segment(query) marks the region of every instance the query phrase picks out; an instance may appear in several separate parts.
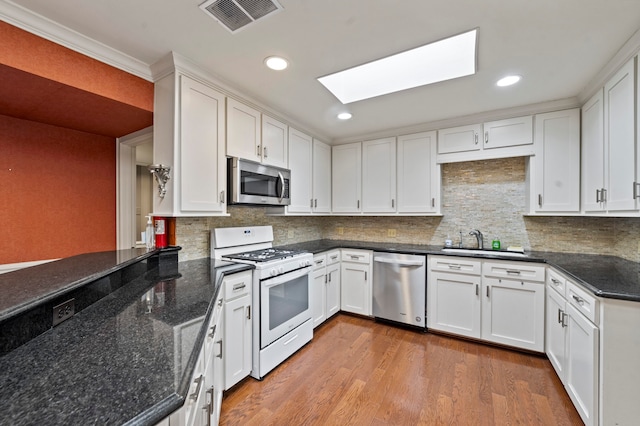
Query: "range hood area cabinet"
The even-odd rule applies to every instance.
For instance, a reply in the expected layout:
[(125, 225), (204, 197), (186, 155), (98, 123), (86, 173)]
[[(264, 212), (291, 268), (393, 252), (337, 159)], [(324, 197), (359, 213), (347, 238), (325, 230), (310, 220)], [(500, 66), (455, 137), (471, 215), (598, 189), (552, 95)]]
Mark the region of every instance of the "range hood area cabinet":
[(637, 106), (639, 85), (636, 70), (637, 56), (622, 67), (582, 108), (582, 209), (586, 214), (605, 215), (626, 215), (638, 213), (640, 206), (638, 199), (640, 195), (640, 152), (636, 138), (636, 123), (640, 123), (640, 106)]
[(440, 166), (435, 162), (436, 132), (425, 132), (415, 134), (333, 146), (332, 151), (332, 213), (337, 214), (373, 214), (377, 215), (400, 214), (425, 215), (438, 214), (440, 207)]
[(166, 184), (166, 194), (162, 198), (158, 191), (154, 192), (154, 215), (165, 216), (213, 216), (226, 214), (225, 100), (225, 96), (204, 80), (175, 69), (165, 74), (155, 82), (154, 123), (154, 164), (171, 166), (170, 177)]
[(288, 158), (287, 154), (288, 144), (288, 126), (276, 119), (264, 114), (257, 110), (234, 99), (227, 98), (226, 110), (227, 128), (226, 151), (228, 156), (236, 157), (284, 168), (288, 168)]

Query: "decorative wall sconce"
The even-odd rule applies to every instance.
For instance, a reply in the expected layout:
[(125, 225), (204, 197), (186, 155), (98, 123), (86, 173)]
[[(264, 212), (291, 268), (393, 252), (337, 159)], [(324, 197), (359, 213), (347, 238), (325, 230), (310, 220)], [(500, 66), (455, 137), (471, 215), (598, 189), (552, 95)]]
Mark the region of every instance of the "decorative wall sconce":
[(170, 175), (171, 167), (166, 165), (158, 164), (148, 166), (148, 170), (154, 175), (158, 184), (158, 193), (161, 199), (166, 195), (166, 182), (170, 179)]

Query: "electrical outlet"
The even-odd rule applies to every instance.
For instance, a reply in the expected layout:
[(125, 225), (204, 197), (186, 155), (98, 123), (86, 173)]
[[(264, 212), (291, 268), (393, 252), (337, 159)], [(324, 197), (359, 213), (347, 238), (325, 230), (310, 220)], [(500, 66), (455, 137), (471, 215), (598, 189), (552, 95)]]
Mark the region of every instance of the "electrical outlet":
[(344, 233), (344, 228), (342, 227), (337, 227), (337, 234), (339, 235), (343, 235)]
[(66, 301), (60, 304), (53, 307), (53, 327), (68, 319), (74, 315), (75, 311), (75, 299), (71, 299)]
[(397, 236), (397, 232), (396, 229), (388, 229), (387, 232), (388, 237), (395, 237)]

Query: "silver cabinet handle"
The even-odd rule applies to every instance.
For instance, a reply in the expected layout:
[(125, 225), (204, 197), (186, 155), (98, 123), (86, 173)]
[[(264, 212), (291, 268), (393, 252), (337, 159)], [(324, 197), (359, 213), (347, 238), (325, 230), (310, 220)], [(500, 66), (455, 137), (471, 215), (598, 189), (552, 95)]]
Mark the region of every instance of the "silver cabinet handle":
[(603, 188), (601, 191), (602, 196), (602, 200), (600, 201), (605, 202), (607, 201), (607, 190)]
[(572, 295), (572, 297), (578, 304), (583, 305), (584, 303), (584, 299), (576, 295)]
[(217, 357), (221, 359), (222, 359), (223, 355), (223, 340), (221, 339), (217, 342), (215, 343), (219, 344), (220, 353), (217, 355), (215, 356)]
[(365, 270), (364, 275), (364, 280), (367, 281), (367, 273)]
[(479, 286), (477, 283), (475, 286), (475, 293), (477, 297), (479, 294)]
[(640, 197), (638, 189), (638, 187), (640, 184), (640, 183), (634, 181), (633, 184), (633, 199), (636, 199)]
[(313, 208), (313, 199), (310, 199), (310, 207)]
[(325, 261), (322, 259), (317, 260), (315, 261), (316, 265), (319, 265), (323, 263)]
[(333, 260), (337, 259), (338, 255), (334, 255), (334, 256), (329, 257)]
[(240, 284), (235, 284), (233, 287), (233, 291), (238, 291), (243, 289), (246, 288), (246, 284), (242, 283)]
[(393, 198), (391, 201), (391, 204), (392, 208), (395, 208), (395, 202)]
[(247, 306), (247, 317), (246, 317), (249, 321), (251, 318), (251, 306)]
[(256, 154), (259, 158), (261, 155), (261, 146), (259, 145), (257, 145)]
[(267, 147), (265, 147), (267, 146), (263, 147), (263, 158), (267, 158), (268, 157), (267, 152)]
[(324, 283), (326, 284), (328, 283), (328, 279), (327, 274), (325, 274), (324, 279)]
[(220, 192), (220, 203), (223, 204), (225, 203), (225, 192), (224, 190)]
[(478, 142), (478, 133), (474, 133), (474, 142), (477, 146)]
[(317, 208), (317, 199), (314, 199), (314, 207)]
[(431, 203), (431, 207), (435, 207), (435, 198), (432, 198)]
[(200, 374), (200, 377), (196, 378), (194, 381), (197, 385), (195, 392), (189, 395), (189, 398), (195, 401), (198, 397), (202, 384), (204, 381), (204, 376)]
[(487, 285), (486, 292), (486, 297), (489, 298), (490, 294), (490, 289), (489, 291), (490, 287), (488, 286)]
[(566, 327), (567, 327), (567, 323), (565, 322), (565, 318), (566, 319), (568, 315), (567, 314), (563, 312), (562, 315), (562, 319), (561, 323), (563, 328)]
[(600, 195), (600, 189), (596, 189), (596, 203), (597, 203), (601, 202)]
[(360, 200), (357, 200), (357, 209), (360, 209)]
[(488, 131), (485, 131), (485, 144), (488, 144), (489, 140), (489, 135)]
[(562, 310), (558, 308), (558, 323), (562, 323), (563, 319), (563, 312)]
[(214, 324), (211, 328), (211, 334), (210, 332), (209, 337), (213, 338), (215, 335), (216, 330), (217, 326), (217, 324)]
[(331, 272), (329, 275), (328, 273), (328, 281), (330, 284), (331, 280), (331, 274), (332, 276)]
[(538, 194), (538, 203), (541, 208), (542, 206), (542, 194)]
[(211, 416), (213, 412), (214, 400), (215, 396), (214, 395), (215, 389), (212, 385), (212, 387), (206, 391), (210, 396), (210, 401), (207, 405), (206, 407), (208, 407), (207, 426), (211, 426)]
[(521, 271), (517, 270), (506, 270), (506, 273), (510, 275), (520, 275), (521, 273)]
[(458, 264), (449, 264), (448, 267), (450, 269), (456, 270), (460, 270), (461, 268), (462, 267)]
[(552, 283), (555, 285), (560, 285), (560, 281), (554, 278), (551, 278)]
[(224, 300), (223, 299), (219, 299), (217, 304), (219, 305), (217, 306), (222, 306)]

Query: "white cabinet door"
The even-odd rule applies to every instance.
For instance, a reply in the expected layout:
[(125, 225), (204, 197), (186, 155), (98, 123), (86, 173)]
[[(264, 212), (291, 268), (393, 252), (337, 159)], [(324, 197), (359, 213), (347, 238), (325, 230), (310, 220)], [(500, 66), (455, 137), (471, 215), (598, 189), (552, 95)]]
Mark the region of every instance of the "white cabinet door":
[(605, 160), (608, 159), (608, 186), (606, 186), (605, 204), (608, 211), (633, 211), (637, 209), (634, 186), (638, 180), (636, 172), (635, 113), (635, 62), (633, 58), (604, 86), (604, 142), (609, 151), (605, 155)]
[(566, 359), (566, 349), (565, 328), (566, 324), (565, 317), (565, 299), (549, 286), (547, 286), (546, 303), (546, 313), (545, 352), (561, 381), (564, 383), (565, 379)]
[(224, 388), (227, 390), (244, 378), (248, 376), (251, 370), (252, 362), (252, 352), (251, 348), (252, 340), (251, 313), (251, 296), (248, 294), (244, 296), (225, 303), (224, 312), (224, 347), (225, 384)]
[(337, 263), (327, 266), (326, 271), (327, 278), (326, 293), (326, 302), (325, 306), (326, 312), (326, 317), (329, 318), (340, 311), (341, 307), (341, 300), (340, 296), (341, 290), (340, 263)]
[(325, 267), (320, 267), (322, 268), (313, 271), (312, 276), (310, 298), (313, 327), (315, 328), (326, 320), (327, 316), (325, 303), (326, 295), (327, 276)]
[(315, 139), (313, 141), (313, 178), (312, 180), (314, 205), (313, 210), (314, 213), (329, 213), (331, 210), (331, 146)]
[(394, 213), (396, 210), (396, 142), (395, 137), (362, 142), (362, 194), (363, 212), (368, 213)]
[(343, 262), (341, 268), (341, 308), (343, 311), (370, 316), (371, 314), (371, 291), (369, 265)]
[(502, 279), (483, 277), (482, 300), (482, 339), (493, 342), (539, 352), (544, 352), (545, 300), (543, 283), (534, 283), (518, 280)]
[(598, 424), (598, 394), (599, 332), (598, 328), (577, 311), (573, 306), (567, 303), (567, 332), (566, 341), (567, 347), (566, 352), (567, 360), (565, 382), (565, 387), (573, 403), (585, 424), (589, 426)]
[(225, 212), (224, 193), (226, 181), (225, 170), (224, 136), (225, 132), (224, 95), (203, 84), (184, 76), (180, 76), (180, 160), (179, 174), (180, 184), (180, 208), (183, 213), (193, 212), (198, 213)]
[(484, 132), (483, 149), (491, 149), (533, 144), (533, 116), (526, 116), (484, 123)]
[(332, 146), (332, 211), (335, 213), (361, 213), (361, 143), (353, 143), (349, 144)]
[(604, 187), (604, 178), (605, 172), (604, 167), (606, 159), (604, 145), (604, 108), (603, 91), (601, 90), (591, 98), (582, 108), (581, 163), (581, 188), (582, 210), (586, 212), (598, 212), (603, 210), (604, 206), (600, 199), (600, 195), (601, 191)]
[(227, 155), (246, 159), (258, 162), (261, 162), (260, 136), (261, 124), (261, 116), (260, 112), (237, 101), (229, 98), (227, 101)]
[(291, 171), (291, 178), (290, 193), (291, 201), (288, 207), (288, 212), (305, 213), (310, 213), (312, 209), (312, 138), (296, 129), (289, 127), (289, 168)]
[(451, 128), (438, 130), (438, 154), (472, 151), (477, 151), (483, 149), (480, 141), (482, 130), (482, 124), (476, 124), (474, 125), (462, 126)]
[(481, 300), (480, 296), (481, 284), (481, 277), (471, 275), (431, 272), (429, 276), (428, 293), (428, 328), (449, 332), (469, 337), (479, 338), (481, 334)]
[(283, 168), (288, 168), (288, 126), (280, 121), (266, 115), (262, 115), (261, 155), (263, 163)]
[(533, 194), (535, 198), (535, 212), (580, 212), (580, 113), (579, 108), (536, 115), (535, 134), (536, 144), (541, 151), (531, 160), (535, 162), (535, 178)]
[(436, 131), (400, 136), (397, 140), (397, 213), (435, 213), (439, 211), (440, 199), (439, 195), (440, 179), (440, 166), (436, 164)]

